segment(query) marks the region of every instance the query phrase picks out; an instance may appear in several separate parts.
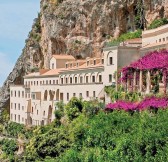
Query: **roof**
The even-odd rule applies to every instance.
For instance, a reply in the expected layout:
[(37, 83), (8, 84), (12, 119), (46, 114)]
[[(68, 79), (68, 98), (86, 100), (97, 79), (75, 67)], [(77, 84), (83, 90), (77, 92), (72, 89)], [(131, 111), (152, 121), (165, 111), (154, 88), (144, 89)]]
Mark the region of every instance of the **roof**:
[(43, 74), (40, 76), (45, 76), (58, 75), (61, 70), (62, 69), (52, 69)]
[(52, 55), (52, 57), (55, 57), (53, 58), (62, 60), (64, 59), (67, 60), (75, 60), (75, 58), (71, 55), (67, 55), (63, 54), (65, 55), (61, 54), (59, 55)]
[(126, 40), (123, 42), (132, 43), (142, 43), (142, 38), (136, 38), (132, 39)]
[(164, 41), (166, 42), (160, 42), (156, 43), (148, 44), (142, 47), (142, 49), (149, 48), (153, 47), (160, 46), (168, 44), (168, 41)]

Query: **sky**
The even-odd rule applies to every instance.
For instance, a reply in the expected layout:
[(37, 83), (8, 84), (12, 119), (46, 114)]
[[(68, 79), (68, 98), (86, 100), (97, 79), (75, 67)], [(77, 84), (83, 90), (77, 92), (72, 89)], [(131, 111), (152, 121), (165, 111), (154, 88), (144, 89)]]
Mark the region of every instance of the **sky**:
[(33, 22), (33, 21), (37, 16), (40, 9), (40, 0), (0, 0), (0, 88), (9, 74), (12, 70), (17, 60), (21, 54), (22, 50), (24, 47), (26, 38), (28, 37), (28, 34), (31, 29)]

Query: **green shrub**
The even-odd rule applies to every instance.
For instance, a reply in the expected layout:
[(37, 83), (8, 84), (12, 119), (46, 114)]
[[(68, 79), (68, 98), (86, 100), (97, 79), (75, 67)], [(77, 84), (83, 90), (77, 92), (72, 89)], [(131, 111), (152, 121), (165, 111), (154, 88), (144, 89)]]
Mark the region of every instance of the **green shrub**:
[(14, 155), (15, 151), (18, 149), (17, 144), (15, 140), (3, 139), (4, 140), (0, 141), (0, 145), (2, 149), (3, 153), (4, 151), (6, 155)]
[(168, 24), (168, 20), (165, 18), (161, 18), (163, 19), (158, 19), (153, 21), (148, 28), (149, 29), (154, 29), (163, 25)]
[(113, 46), (117, 46), (122, 42), (126, 40), (137, 38), (140, 38), (142, 34), (142, 31), (140, 30), (136, 30), (138, 31), (125, 33), (120, 35), (120, 37), (111, 41), (106, 44), (107, 47)]
[(68, 116), (69, 120), (73, 120), (75, 118), (79, 116), (82, 111), (83, 107), (81, 99), (79, 99), (75, 97), (73, 97), (65, 107), (67, 116)]

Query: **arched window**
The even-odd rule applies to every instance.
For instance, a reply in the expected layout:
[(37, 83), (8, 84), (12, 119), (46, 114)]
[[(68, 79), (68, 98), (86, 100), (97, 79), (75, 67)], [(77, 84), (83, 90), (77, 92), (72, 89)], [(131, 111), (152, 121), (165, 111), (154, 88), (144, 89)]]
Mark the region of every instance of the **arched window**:
[(34, 109), (32, 106), (32, 112), (33, 114)]
[(43, 113), (43, 116), (45, 116), (45, 110)]
[(44, 95), (44, 100), (47, 100), (48, 93), (47, 90), (45, 90)]

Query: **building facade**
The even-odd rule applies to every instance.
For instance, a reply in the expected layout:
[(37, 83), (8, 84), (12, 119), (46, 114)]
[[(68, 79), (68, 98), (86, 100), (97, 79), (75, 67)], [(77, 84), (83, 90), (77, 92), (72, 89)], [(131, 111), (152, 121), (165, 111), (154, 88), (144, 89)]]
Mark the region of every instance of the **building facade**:
[(80, 97), (87, 101), (97, 99), (107, 103), (109, 102), (105, 95), (104, 91), (104, 87), (114, 84), (115, 82), (114, 74), (120, 66), (124, 66), (127, 65), (136, 58), (139, 58), (138, 53), (138, 47), (133, 47), (122, 46), (118, 47), (114, 47), (110, 48), (104, 50), (102, 57), (96, 58), (87, 58), (84, 60), (75, 60), (74, 56), (66, 55), (53, 55), (50, 61), (50, 69), (43, 69), (38, 72), (31, 73), (25, 76), (24, 77), (24, 85), (10, 85), (10, 120), (19, 123), (27, 125), (45, 125), (51, 123), (54, 119), (54, 112), (56, 108), (56, 102), (63, 101), (66, 105), (72, 97)]

